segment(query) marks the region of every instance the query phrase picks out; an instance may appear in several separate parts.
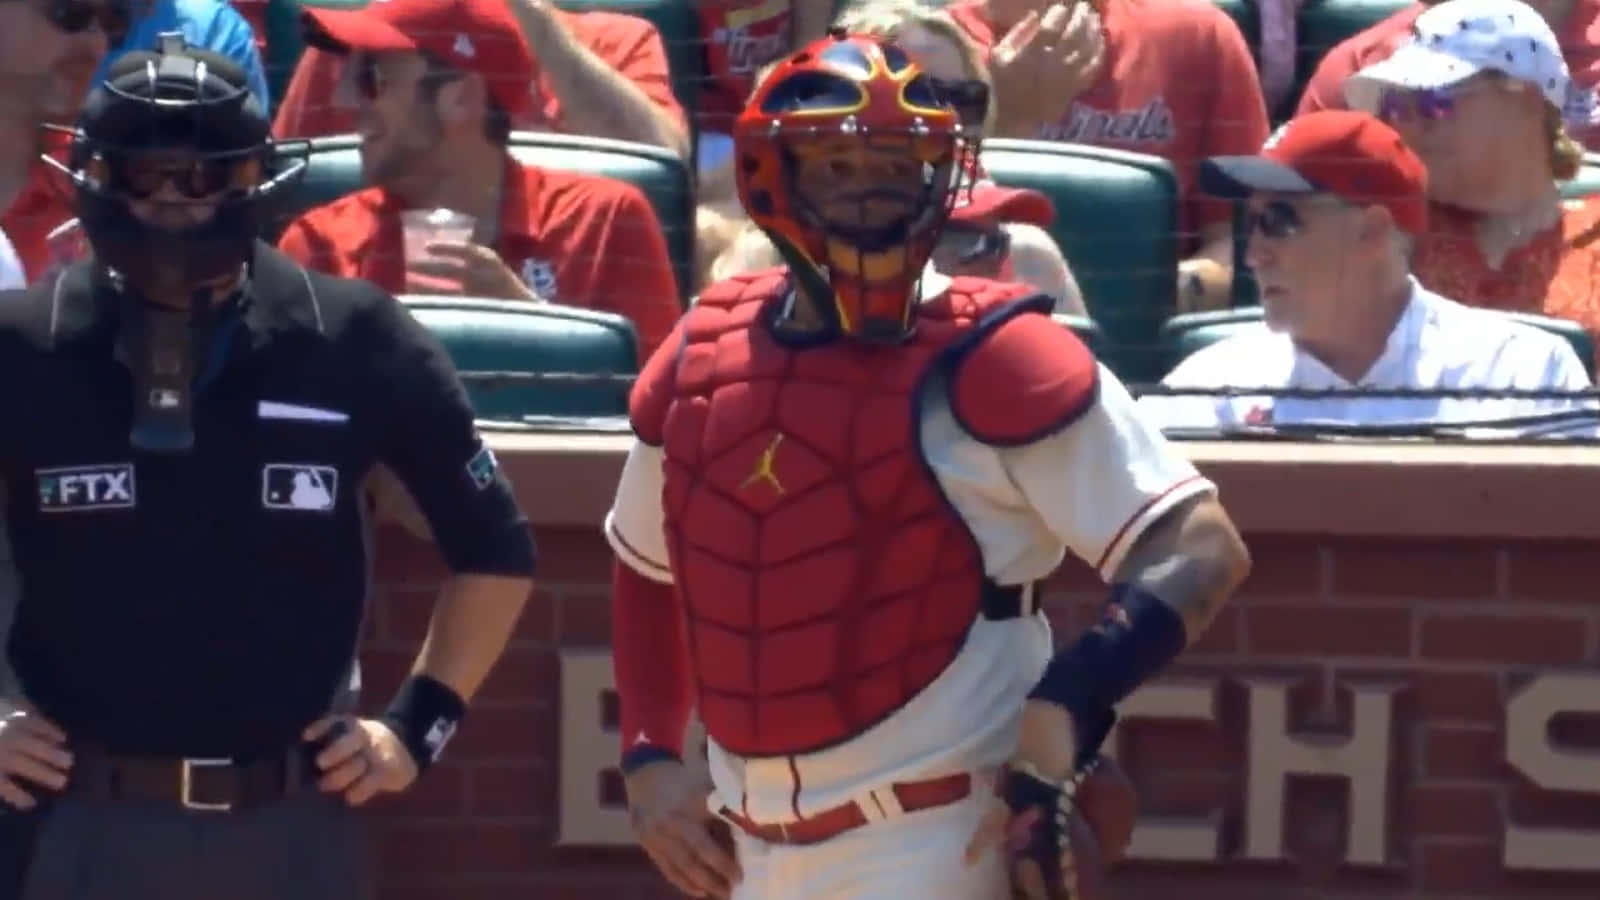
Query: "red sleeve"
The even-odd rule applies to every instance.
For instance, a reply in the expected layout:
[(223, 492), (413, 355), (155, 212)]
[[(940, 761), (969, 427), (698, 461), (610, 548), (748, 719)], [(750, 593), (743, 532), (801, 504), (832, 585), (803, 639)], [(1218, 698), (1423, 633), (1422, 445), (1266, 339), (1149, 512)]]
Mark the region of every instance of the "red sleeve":
[(1098, 390), (1098, 366), (1091, 352), (1073, 332), (1052, 320), (1047, 313), (1033, 311), (1025, 299), (1008, 318), (1004, 316), (959, 362), (950, 391), (951, 411), (968, 434), (991, 446), (1017, 446), (1035, 442), (1070, 425), (1092, 407)]
[(690, 668), (681, 614), (674, 586), (650, 580), (619, 561), (613, 564), (612, 599), (612, 643), (614, 676), (619, 698), (622, 754), (640, 744), (655, 745), (681, 756), (692, 703)]
[(355, 112), (336, 105), (335, 96), (342, 71), (342, 60), (335, 55), (313, 48), (307, 48), (303, 53), (280, 102), (273, 124), (273, 134), (276, 139), (306, 138), (349, 133), (356, 131)]
[(1356, 62), (1348, 52), (1340, 52), (1343, 48), (1338, 47), (1323, 57), (1306, 85), (1295, 112), (1295, 116), (1302, 116), (1313, 112), (1346, 109), (1346, 104), (1343, 95), (1343, 83), (1356, 69)]
[(606, 59), (615, 69), (641, 88), (653, 103), (672, 114), (681, 127), (688, 129), (687, 116), (673, 90), (668, 57), (659, 31), (650, 23), (640, 20), (638, 29), (609, 49)]
[[(1270, 132), (1265, 102), (1258, 75), (1247, 44), (1234, 21), (1219, 9), (1211, 9), (1211, 73), (1209, 77), (1211, 103), (1205, 126), (1205, 137), (1198, 156), (1253, 155), (1260, 151)], [(1198, 190), (1191, 188), (1189, 221), (1193, 229), (1231, 220), (1233, 207), (1228, 202), (1206, 196)]]
[(1387, 58), (1397, 44), (1407, 36), (1414, 21), (1428, 6), (1418, 3), (1395, 12), (1381, 21), (1335, 45), (1325, 53), (1305, 87), (1296, 110), (1296, 116), (1323, 110), (1348, 108), (1342, 90), (1346, 79), (1362, 68)]
[(594, 255), (589, 297), (583, 305), (627, 316), (634, 325), (638, 336), (640, 361), (647, 360), (664, 340), (682, 311), (672, 262), (659, 221), (645, 196), (635, 186), (619, 182), (610, 212), (597, 230), (595, 244), (582, 250)]
[(338, 272), (325, 241), (301, 218), (294, 221), (288, 226), (280, 237), (277, 246), (278, 250), (308, 269), (334, 275), (343, 274)]

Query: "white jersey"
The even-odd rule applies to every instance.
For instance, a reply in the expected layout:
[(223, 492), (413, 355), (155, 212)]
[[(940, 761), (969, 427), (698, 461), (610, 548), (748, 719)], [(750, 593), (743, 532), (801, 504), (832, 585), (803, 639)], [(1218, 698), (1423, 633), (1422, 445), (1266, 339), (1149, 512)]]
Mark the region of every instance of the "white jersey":
[[(1547, 332), (1514, 321), (1494, 311), (1464, 306), (1425, 289), (1412, 280), (1412, 296), (1389, 337), (1385, 349), (1366, 374), (1353, 384), (1335, 373), (1315, 357), (1297, 347), (1287, 334), (1272, 332), (1263, 323), (1192, 354), (1163, 380), (1169, 387), (1247, 387), (1325, 389), (1380, 388), (1448, 388), (1584, 390), (1592, 385), (1585, 366), (1567, 341)], [(1255, 395), (1226, 397), (1188, 396), (1147, 396), (1140, 399), (1140, 410), (1164, 428), (1232, 428), (1242, 426), (1325, 422), (1375, 424), (1434, 422), (1463, 423), (1547, 414), (1596, 404), (1588, 399), (1401, 397), (1294, 398)], [(1575, 425), (1569, 421), (1557, 430), (1564, 435), (1594, 435), (1599, 417)], [(1526, 434), (1543, 431), (1550, 427), (1513, 426), (1503, 431)], [(1495, 428), (1478, 426), (1477, 431), (1494, 434)]]
[[(1068, 551), (1093, 565), (1108, 581), (1144, 530), (1181, 502), (1216, 488), (1136, 414), (1134, 401), (1113, 374), (1101, 366), (1098, 402), (1070, 426), (1025, 447), (996, 448), (977, 442), (958, 425), (942, 391), (925, 398), (920, 425), (922, 446), (940, 486), (976, 538), (986, 575), (1000, 585), (1026, 585), (1050, 575)], [(1023, 701), (1040, 677), (1053, 649), (1049, 627), (1042, 614), (1002, 621), (978, 620), (961, 652), (929, 686), (885, 720), (845, 742), (817, 752), (792, 757), (742, 758), (708, 741), (714, 801), (762, 824), (785, 823), (868, 797), (894, 803), (887, 786), (962, 772), (985, 773), (1013, 756)], [(604, 530), (619, 559), (643, 576), (664, 583), (672, 579), (663, 524), (663, 450), (635, 440)]]
[(26, 287), (26, 276), (24, 267), (11, 241), (4, 231), (0, 229), (0, 289), (20, 289)]

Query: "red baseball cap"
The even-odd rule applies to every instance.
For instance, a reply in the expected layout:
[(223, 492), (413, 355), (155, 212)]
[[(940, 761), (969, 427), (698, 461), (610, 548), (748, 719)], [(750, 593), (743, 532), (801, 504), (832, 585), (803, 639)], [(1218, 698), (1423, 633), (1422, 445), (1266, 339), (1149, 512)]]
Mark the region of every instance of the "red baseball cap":
[(1033, 189), (1001, 186), (986, 179), (976, 182), (969, 190), (964, 189), (960, 192), (950, 215), (952, 222), (1024, 223), (1046, 228), (1053, 222), (1055, 214), (1053, 203), (1047, 195)]
[(963, 161), (962, 186), (958, 189), (950, 217), (950, 221), (976, 223), (1002, 223), (1015, 222), (1047, 227), (1053, 222), (1055, 215), (1054, 204), (1047, 195), (1032, 189), (1000, 186), (990, 178), (975, 157)]
[(531, 101), (530, 85), (535, 76), (532, 55), (518, 23), (505, 0), (372, 0), (356, 10), (304, 6), (304, 11), (319, 34), (349, 52), (421, 52), (457, 70), (480, 74), (501, 109), (513, 115), (524, 111)]
[(1293, 118), (1270, 137), (1259, 155), (1210, 157), (1201, 164), (1199, 183), (1204, 192), (1228, 199), (1244, 199), (1254, 193), (1328, 193), (1359, 205), (1385, 206), (1400, 230), (1419, 235), (1427, 228), (1427, 175), (1425, 166), (1391, 127), (1369, 113), (1349, 110), (1325, 110)]

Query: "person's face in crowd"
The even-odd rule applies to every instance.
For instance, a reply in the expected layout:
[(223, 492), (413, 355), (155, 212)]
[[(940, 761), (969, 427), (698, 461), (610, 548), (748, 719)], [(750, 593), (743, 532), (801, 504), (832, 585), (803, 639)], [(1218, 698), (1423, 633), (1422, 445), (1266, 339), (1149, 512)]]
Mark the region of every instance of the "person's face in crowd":
[(1378, 116), (1391, 124), (1424, 163), (1428, 171), (1431, 200), (1470, 211), (1499, 212), (1521, 200), (1499, 185), (1524, 183), (1525, 179), (1507, 176), (1529, 166), (1548, 167), (1548, 137), (1545, 131), (1543, 95), (1525, 83), (1509, 80), (1495, 72), (1471, 77), (1450, 88), (1430, 91), (1390, 90), (1382, 98)]
[(15, 0), (0, 3), (0, 84), (8, 93), (10, 102), (26, 111), (28, 119), (70, 121), (77, 113), (99, 63), (108, 50), (103, 24), (108, 7), (88, 0)]
[(1366, 213), (1328, 195), (1288, 195), (1258, 194), (1247, 203), (1251, 229), (1245, 260), (1254, 271), (1268, 327), (1297, 336), (1318, 336), (1336, 332), (1334, 326), (1338, 317), (1348, 313), (1350, 304), (1340, 302), (1345, 295), (1362, 283), (1348, 274), (1362, 267), (1368, 248)]
[(801, 204), (829, 225), (845, 230), (883, 227), (911, 216), (922, 192), (923, 166), (911, 153), (910, 138), (896, 135), (867, 138), (842, 134), (795, 147), (795, 183)]
[(353, 53), (346, 62), (346, 74), (358, 99), (358, 128), (362, 138), (361, 155), (365, 183), (392, 187), (409, 180), (434, 178), (449, 161), (452, 141), (462, 120), (455, 91), (463, 80), (462, 75), (433, 67), (418, 53)]

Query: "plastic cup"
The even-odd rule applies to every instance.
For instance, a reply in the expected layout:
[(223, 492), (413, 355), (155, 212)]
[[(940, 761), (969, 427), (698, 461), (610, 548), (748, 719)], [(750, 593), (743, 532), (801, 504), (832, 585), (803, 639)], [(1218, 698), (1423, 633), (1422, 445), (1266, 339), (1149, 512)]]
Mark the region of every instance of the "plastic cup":
[(441, 259), (428, 251), (428, 245), (435, 243), (470, 243), (476, 223), (475, 217), (444, 208), (427, 210), (408, 210), (401, 214), (405, 263), (412, 283), (424, 287), (433, 286), (442, 292), (459, 293), (461, 286), (451, 280), (413, 271), (416, 263)]

